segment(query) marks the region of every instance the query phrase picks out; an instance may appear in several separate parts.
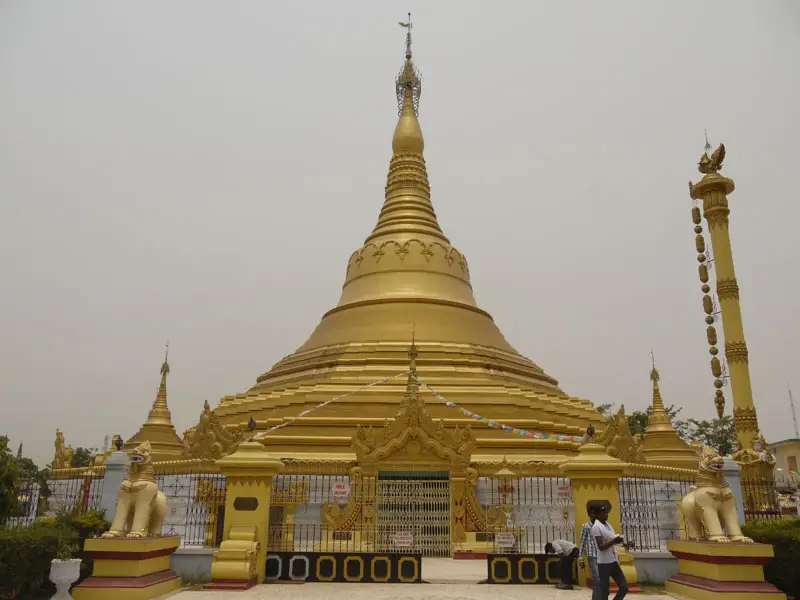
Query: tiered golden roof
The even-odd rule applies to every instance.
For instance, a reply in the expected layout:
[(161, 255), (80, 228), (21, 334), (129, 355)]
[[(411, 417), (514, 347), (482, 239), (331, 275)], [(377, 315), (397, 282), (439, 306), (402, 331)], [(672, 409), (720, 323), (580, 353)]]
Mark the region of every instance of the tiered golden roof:
[[(223, 398), (215, 412), (223, 423), (245, 429), (249, 418), (255, 418), (258, 431), (278, 424), (323, 401), (407, 369), (406, 355), (413, 329), (416, 333), (419, 378), (456, 403), (489, 418), (529, 430), (569, 435), (582, 435), (590, 422), (599, 427), (604, 423), (590, 402), (567, 396), (558, 386), (558, 382), (508, 344), (489, 313), (479, 307), (474, 298), (467, 261), (443, 233), (432, 204), (418, 112), (421, 82), (412, 58), (409, 27), (404, 64), (396, 83), (400, 112), (394, 134), (384, 203), (374, 230), (349, 258), (343, 288), (338, 305), (326, 313), (306, 343), (262, 375), (248, 392)], [(352, 457), (351, 441), (358, 425), (381, 424), (396, 414), (405, 391), (400, 381), (374, 387), (322, 408), (267, 436), (264, 443), (291, 457), (300, 454)], [(475, 455), (542, 452), (558, 456), (576, 450), (577, 442), (524, 439), (480, 426), (475, 431), (478, 440)], [(458, 412), (428, 398), (429, 410), (433, 418), (443, 418), (449, 428), (469, 422)]]
[(147, 420), (136, 434), (125, 442), (123, 447), (124, 451), (130, 451), (145, 441), (149, 441), (151, 445), (151, 456), (153, 461), (175, 460), (181, 458), (183, 450), (183, 444), (176, 432), (171, 420), (171, 413), (167, 404), (167, 395), (166, 380), (169, 373), (168, 354), (161, 367), (161, 380), (156, 399), (148, 415)]

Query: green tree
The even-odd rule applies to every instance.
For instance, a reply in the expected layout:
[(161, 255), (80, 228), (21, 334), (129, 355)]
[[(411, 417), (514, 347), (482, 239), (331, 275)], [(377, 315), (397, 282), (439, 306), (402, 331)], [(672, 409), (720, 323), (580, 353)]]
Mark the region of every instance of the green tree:
[(92, 454), (90, 450), (86, 448), (81, 447), (77, 447), (74, 451), (72, 459), (72, 467), (75, 468), (82, 467), (86, 467), (90, 465), (92, 460)]
[(39, 468), (32, 459), (25, 457), (14, 460), (16, 460), (17, 469), (21, 479), (26, 480), (34, 480), (38, 479), (40, 472)]
[(16, 459), (17, 470), (20, 478), (20, 489), (24, 482), (38, 483), (39, 487), (39, 501), (40, 505), (37, 509), (37, 513), (45, 509), (46, 500), (51, 494), (48, 484), (49, 472), (49, 468), (41, 469), (35, 464), (33, 460), (27, 457)]
[(736, 440), (736, 435), (732, 416), (725, 416), (721, 419), (699, 421), (691, 418), (684, 421), (676, 421), (674, 425), (679, 434), (685, 439), (700, 442), (713, 448), (722, 455), (731, 454)]
[(12, 515), (17, 506), (18, 496), (19, 475), (16, 463), (16, 459), (8, 447), (8, 438), (4, 436), (0, 436), (0, 523)]
[(613, 406), (613, 403), (609, 403), (605, 404), (602, 404), (595, 406), (596, 410), (598, 411), (601, 416), (607, 416), (610, 410)]

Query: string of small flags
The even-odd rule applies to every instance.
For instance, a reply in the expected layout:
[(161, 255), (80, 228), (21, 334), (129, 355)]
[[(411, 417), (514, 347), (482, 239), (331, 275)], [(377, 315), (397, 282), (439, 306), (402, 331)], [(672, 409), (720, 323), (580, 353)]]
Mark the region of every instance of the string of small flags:
[(491, 428), (497, 429), (531, 439), (555, 439), (559, 441), (587, 442), (588, 436), (566, 435), (560, 435), (538, 432), (512, 427), (487, 418), (474, 412), (468, 410), (448, 400), (425, 383), (417, 378), (417, 383), (426, 388), (434, 395), (436, 399), (450, 408), (457, 409), (466, 417), (476, 421), (485, 423)]
[(330, 399), (323, 402), (313, 407), (303, 411), (295, 417), (290, 417), (285, 421), (262, 432), (253, 437), (253, 440), (257, 441), (273, 431), (280, 429), (293, 423), (299, 418), (303, 417), (314, 411), (337, 401), (365, 390), (369, 388), (395, 379), (409, 374), (410, 371), (405, 371), (365, 385), (357, 389)]
[(789, 469), (776, 468), (777, 471), (781, 471), (782, 472), (784, 471), (789, 473), (794, 476), (798, 476), (798, 472), (797, 471), (787, 470)]

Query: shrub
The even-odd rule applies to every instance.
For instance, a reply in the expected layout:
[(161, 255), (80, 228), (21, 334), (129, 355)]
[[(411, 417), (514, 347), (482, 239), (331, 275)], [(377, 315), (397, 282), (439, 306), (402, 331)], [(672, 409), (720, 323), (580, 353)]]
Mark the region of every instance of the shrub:
[(81, 543), (88, 538), (96, 537), (107, 531), (110, 526), (110, 522), (106, 521), (104, 511), (92, 510), (85, 513), (76, 515), (70, 512), (61, 513), (50, 519), (43, 520), (42, 523), (54, 527), (67, 529), (75, 532)]
[(756, 542), (773, 545), (775, 556), (764, 568), (766, 580), (774, 585), (790, 597), (800, 598), (800, 571), (797, 567), (800, 554), (800, 518), (769, 521), (765, 521), (748, 524), (743, 528), (744, 533)]
[(73, 557), (82, 559), (79, 582), (90, 576), (93, 568), (93, 560), (85, 558), (83, 550), (84, 540), (96, 537), (109, 530), (110, 523), (105, 520), (105, 511), (91, 510), (83, 514), (75, 514), (71, 512), (60, 513), (56, 517), (42, 521), (43, 523), (55, 528), (70, 531), (77, 547), (77, 551), (73, 553)]
[(0, 528), (0, 573), (4, 573), (0, 580), (0, 598), (9, 599), (37, 597), (44, 586), (49, 587), (48, 578), (51, 560), (62, 551), (63, 546), (75, 543), (74, 535), (68, 530), (39, 523), (26, 527), (18, 527)]
[(97, 536), (108, 530), (109, 524), (104, 517), (104, 513), (99, 511), (91, 511), (82, 515), (64, 513), (52, 518), (39, 521), (28, 527), (16, 527), (0, 528), (0, 571), (3, 575), (0, 579), (0, 600), (10, 600), (20, 598), (48, 598), (54, 593), (54, 588), (48, 579), (51, 560), (55, 558), (82, 558), (80, 581), (91, 574), (91, 561), (83, 558), (83, 544), (85, 539)]

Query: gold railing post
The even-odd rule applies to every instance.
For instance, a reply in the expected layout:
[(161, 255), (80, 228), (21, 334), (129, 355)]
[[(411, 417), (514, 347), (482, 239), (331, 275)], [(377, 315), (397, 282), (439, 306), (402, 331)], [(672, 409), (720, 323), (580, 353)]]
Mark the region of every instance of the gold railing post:
[[(570, 480), (575, 512), (575, 543), (579, 545), (582, 525), (589, 519), (585, 508), (590, 500), (601, 500), (608, 501), (612, 508), (609, 514), (609, 522), (617, 533), (621, 533), (619, 480), (623, 475), (627, 464), (606, 454), (604, 447), (598, 444), (588, 443), (581, 446), (579, 455), (561, 465), (561, 470)], [(633, 588), (637, 581), (633, 557), (620, 548), (619, 553), (621, 566), (629, 585)], [(579, 570), (579, 575), (582, 585), (588, 578), (588, 569)]]
[(221, 589), (246, 589), (263, 580), (266, 566), (270, 503), (273, 477), (284, 468), (282, 462), (268, 454), (263, 445), (256, 442), (246, 442), (239, 445), (235, 453), (216, 461), (220, 471), (227, 477), (226, 488), (226, 505), (223, 541), (219, 549), (214, 553), (212, 565), (212, 582), (206, 587)]

